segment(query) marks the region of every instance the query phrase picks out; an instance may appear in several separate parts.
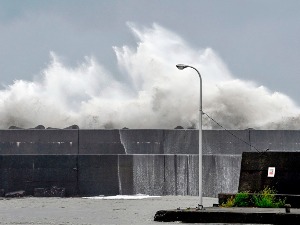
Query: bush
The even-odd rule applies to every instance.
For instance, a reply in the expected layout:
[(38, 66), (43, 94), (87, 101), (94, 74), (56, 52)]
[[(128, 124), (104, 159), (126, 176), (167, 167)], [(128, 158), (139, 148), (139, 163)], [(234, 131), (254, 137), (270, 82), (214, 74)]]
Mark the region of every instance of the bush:
[(265, 189), (260, 192), (256, 195), (253, 195), (253, 201), (256, 207), (267, 208), (276, 208), (283, 207), (285, 204), (285, 200), (287, 199), (279, 199), (277, 200), (275, 196), (276, 192), (276, 191), (268, 187), (265, 188)]
[(222, 203), (222, 205), (220, 206), (225, 207), (234, 207), (235, 205), (234, 206), (235, 200), (235, 199), (232, 195), (231, 197), (227, 199), (226, 203)]
[(241, 193), (237, 193), (234, 200), (234, 206), (239, 207), (249, 207), (251, 204), (251, 197), (248, 192), (239, 192)]
[(227, 202), (222, 204), (222, 207), (250, 207), (271, 208), (277, 208), (284, 207), (286, 199), (276, 199), (275, 195), (276, 191), (266, 186), (263, 190), (256, 194), (249, 194), (249, 192), (243, 192), (237, 193), (235, 197), (232, 196), (231, 198), (227, 199)]
[(235, 195), (235, 196), (236, 197), (232, 196), (228, 199), (227, 199), (226, 203), (223, 203), (222, 206), (225, 207), (245, 207), (249, 206), (249, 202), (251, 201), (250, 197), (251, 198), (250, 194), (247, 192), (240, 192)]

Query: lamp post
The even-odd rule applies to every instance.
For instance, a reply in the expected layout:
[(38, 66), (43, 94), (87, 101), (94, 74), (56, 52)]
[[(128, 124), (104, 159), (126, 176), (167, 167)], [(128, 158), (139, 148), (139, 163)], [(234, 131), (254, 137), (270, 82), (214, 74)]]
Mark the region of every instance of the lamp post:
[(193, 69), (198, 73), (200, 81), (200, 97), (199, 104), (200, 102), (199, 111), (199, 201), (200, 199), (199, 207), (202, 208), (203, 208), (202, 189), (202, 163), (203, 165), (202, 156), (202, 113), (203, 115), (202, 106), (202, 78), (200, 72), (195, 68), (191, 66), (182, 64), (177, 64), (176, 67), (180, 70), (182, 70), (188, 67)]

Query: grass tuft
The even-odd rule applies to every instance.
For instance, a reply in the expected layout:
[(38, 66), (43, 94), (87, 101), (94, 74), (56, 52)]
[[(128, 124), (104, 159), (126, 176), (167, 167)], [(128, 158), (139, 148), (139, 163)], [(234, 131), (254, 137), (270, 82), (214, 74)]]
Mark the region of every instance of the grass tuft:
[(228, 201), (220, 206), (225, 207), (250, 207), (271, 208), (277, 208), (284, 207), (286, 199), (277, 199), (275, 195), (277, 193), (274, 189), (267, 187), (266, 186), (263, 190), (258, 193), (253, 194), (253, 195), (249, 194), (249, 192), (243, 192), (237, 193), (234, 198), (233, 196), (226, 200)]

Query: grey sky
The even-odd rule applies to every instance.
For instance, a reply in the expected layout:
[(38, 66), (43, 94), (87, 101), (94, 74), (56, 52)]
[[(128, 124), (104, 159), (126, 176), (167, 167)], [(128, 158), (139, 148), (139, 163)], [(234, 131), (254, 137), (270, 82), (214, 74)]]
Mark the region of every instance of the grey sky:
[(300, 81), (300, 13), (300, 1), (296, 0), (281, 1), (277, 0), (225, 0), (191, 0), (187, 1), (169, 0), (73, 0), (66, 1), (56, 0), (49, 1), (42, 0), (0, 0), (0, 83), (6, 85), (12, 84), (13, 80), (19, 79), (32, 80), (49, 62), (49, 52), (53, 51), (63, 58), (66, 64), (72, 66), (82, 61), (84, 57), (92, 55), (112, 73), (118, 76), (117, 61), (111, 46), (135, 45), (135, 39), (126, 25), (127, 20), (143, 26), (150, 26), (154, 22), (178, 34), (196, 49), (210, 47), (216, 51), (228, 66), (235, 77), (247, 80), (251, 80), (272, 90), (282, 92), (292, 97), (299, 106), (300, 100), (298, 89)]

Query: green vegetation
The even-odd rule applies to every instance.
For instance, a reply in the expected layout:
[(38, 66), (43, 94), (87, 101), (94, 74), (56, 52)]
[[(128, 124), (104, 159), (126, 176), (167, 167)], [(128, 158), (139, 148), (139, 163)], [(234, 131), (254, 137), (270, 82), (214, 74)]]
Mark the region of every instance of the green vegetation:
[(284, 207), (286, 199), (279, 199), (277, 200), (275, 196), (276, 193), (277, 192), (272, 189), (268, 187), (265, 188), (265, 189), (261, 191), (258, 195), (253, 195), (253, 199), (255, 206), (263, 208), (277, 208)]
[(227, 199), (227, 202), (222, 204), (221, 206), (224, 207), (234, 207), (235, 205), (235, 199), (232, 195), (231, 197)]
[(249, 206), (249, 204), (251, 201), (251, 197), (248, 192), (241, 192), (237, 194), (236, 195), (234, 199), (234, 205), (237, 207), (245, 207)]
[(266, 186), (263, 190), (258, 193), (250, 194), (248, 193), (250, 192), (241, 192), (236, 194), (235, 197), (232, 197), (228, 199), (227, 198), (227, 202), (222, 204), (222, 207), (250, 207), (271, 208), (277, 208), (284, 207), (286, 199), (278, 199), (275, 197), (276, 191)]

